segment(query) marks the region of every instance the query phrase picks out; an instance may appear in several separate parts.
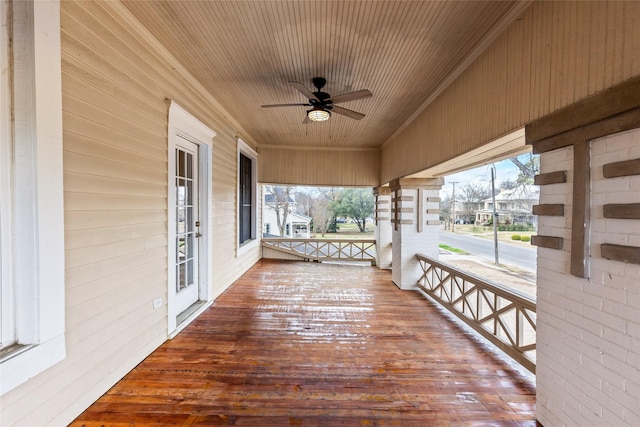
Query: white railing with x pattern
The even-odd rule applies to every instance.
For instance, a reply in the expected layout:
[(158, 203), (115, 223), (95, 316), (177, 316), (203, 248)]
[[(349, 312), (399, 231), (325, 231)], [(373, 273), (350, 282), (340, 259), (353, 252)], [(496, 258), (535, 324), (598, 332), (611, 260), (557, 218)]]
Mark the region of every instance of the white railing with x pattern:
[(262, 246), (310, 260), (323, 261), (360, 261), (369, 262), (375, 266), (375, 240), (357, 240), (335, 239), (306, 239), (300, 238), (296, 239), (282, 238), (262, 238)]
[(431, 297), (530, 371), (535, 373), (536, 347), (536, 305), (535, 300), (499, 284), (459, 270), (452, 266), (438, 261), (421, 254), (416, 254), (423, 272), (418, 282), (418, 286)]

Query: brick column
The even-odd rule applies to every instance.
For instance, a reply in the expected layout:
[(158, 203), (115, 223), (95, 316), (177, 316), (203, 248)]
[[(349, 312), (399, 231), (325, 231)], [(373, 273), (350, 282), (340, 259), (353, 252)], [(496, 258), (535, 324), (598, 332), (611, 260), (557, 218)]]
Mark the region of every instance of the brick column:
[(388, 187), (379, 187), (374, 189), (375, 205), (374, 237), (376, 241), (376, 264), (379, 268), (386, 269), (391, 269), (392, 257), (392, 236), (391, 213), (391, 189)]
[(438, 246), (439, 234), (439, 192), (444, 182), (442, 178), (425, 179), (421, 178), (402, 178), (390, 182), (390, 188), (392, 195), (391, 209), (392, 237), (392, 280), (401, 289), (415, 289), (421, 273), (419, 265), (415, 255), (421, 253), (437, 259), (439, 252)]

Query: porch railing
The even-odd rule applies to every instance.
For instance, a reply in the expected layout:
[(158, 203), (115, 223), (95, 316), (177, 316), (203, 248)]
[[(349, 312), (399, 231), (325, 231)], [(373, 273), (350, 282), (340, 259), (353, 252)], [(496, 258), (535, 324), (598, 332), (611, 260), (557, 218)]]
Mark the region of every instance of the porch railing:
[(338, 239), (272, 238), (262, 238), (262, 244), (263, 248), (267, 248), (308, 260), (321, 261), (353, 261), (368, 262), (375, 266), (375, 240), (354, 240)]
[(438, 261), (421, 254), (416, 254), (423, 272), (418, 282), (418, 286), (431, 297), (530, 371), (535, 373), (536, 361), (536, 303), (532, 298), (504, 286), (461, 271), (450, 265)]

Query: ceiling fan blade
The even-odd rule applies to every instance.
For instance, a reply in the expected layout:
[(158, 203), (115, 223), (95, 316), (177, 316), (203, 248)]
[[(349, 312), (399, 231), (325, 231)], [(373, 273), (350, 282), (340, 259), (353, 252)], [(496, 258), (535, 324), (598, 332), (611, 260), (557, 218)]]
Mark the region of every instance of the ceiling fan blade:
[(289, 81), (289, 84), (303, 94), (306, 98), (315, 100), (320, 101), (313, 92), (312, 92), (302, 84), (303, 83), (293, 81)]
[(337, 106), (333, 106), (330, 111), (336, 113), (349, 117), (354, 119), (359, 120), (365, 117), (365, 115), (361, 113), (341, 107)]
[(290, 104), (277, 104), (261, 105), (262, 108), (285, 107), (292, 106), (310, 106), (310, 104), (308, 103), (292, 103)]
[(339, 95), (329, 98), (328, 101), (332, 101), (334, 105), (335, 104), (362, 99), (373, 97), (372, 93), (368, 90), (364, 89), (365, 90), (361, 90), (352, 92)]

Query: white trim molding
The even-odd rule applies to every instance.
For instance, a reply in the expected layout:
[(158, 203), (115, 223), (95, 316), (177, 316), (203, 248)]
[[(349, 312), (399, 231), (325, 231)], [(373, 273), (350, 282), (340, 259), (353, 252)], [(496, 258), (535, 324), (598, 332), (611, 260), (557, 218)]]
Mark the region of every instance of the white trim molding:
[[(213, 139), (217, 134), (174, 101), (168, 101), (169, 105), (168, 120), (168, 254), (168, 281), (167, 296), (168, 334), (169, 338), (173, 337), (207, 307), (212, 303), (213, 295), (213, 227), (212, 223), (213, 207), (212, 167), (213, 163), (212, 151), (213, 147)], [(195, 312), (188, 316), (178, 324), (177, 317), (179, 313), (175, 313), (175, 294), (170, 290), (175, 284), (175, 268), (171, 268), (171, 259), (175, 256), (176, 246), (176, 232), (175, 228), (176, 218), (174, 201), (176, 197), (175, 188), (175, 151), (178, 138), (183, 138), (198, 145), (199, 171), (199, 215), (202, 238), (198, 239), (199, 249), (199, 293), (198, 300), (202, 303)]]
[[(236, 224), (236, 237), (237, 257), (258, 246), (260, 242), (260, 238), (259, 234), (261, 230), (258, 226), (258, 187), (257, 183), (258, 169), (258, 153), (248, 144), (242, 138), (237, 138), (237, 151), (236, 164), (237, 168), (236, 199)], [(239, 240), (240, 232), (240, 209), (241, 205), (239, 184), (240, 182), (240, 169), (239, 165), (240, 159), (240, 153), (251, 159), (252, 163), (252, 217), (251, 232), (252, 238), (248, 241), (241, 244)]]
[[(9, 232), (12, 238), (11, 265), (2, 264), (2, 277), (10, 277), (14, 293), (16, 338), (16, 345), (8, 350), (0, 359), (0, 394), (4, 394), (42, 372), (65, 358), (65, 285), (63, 168), (60, 24), (60, 5), (58, 0), (41, 1), (11, 1), (13, 24), (13, 58), (14, 122), (12, 191), (13, 195), (11, 228), (2, 232)], [(5, 269), (10, 269), (9, 274), (5, 274)]]

